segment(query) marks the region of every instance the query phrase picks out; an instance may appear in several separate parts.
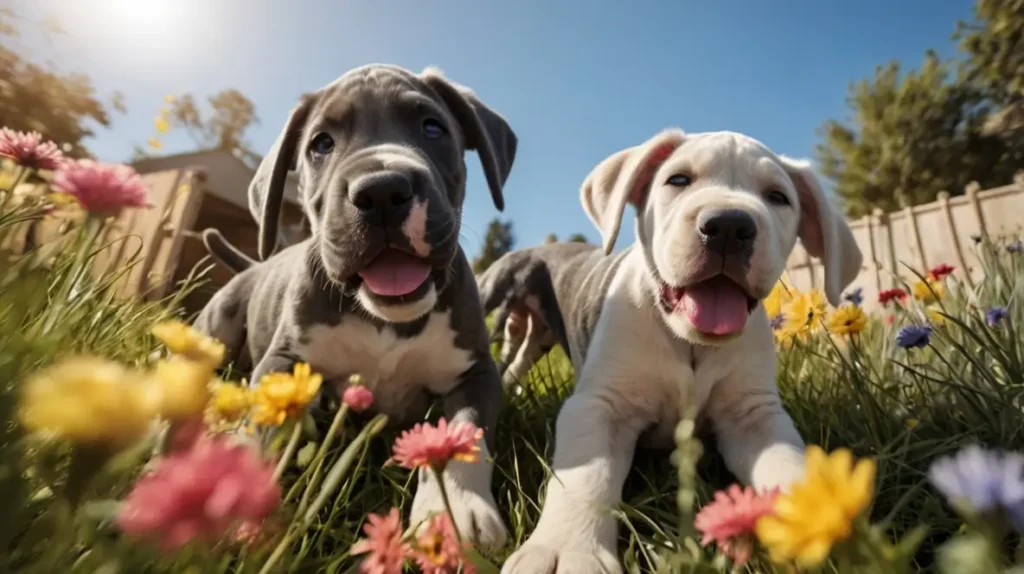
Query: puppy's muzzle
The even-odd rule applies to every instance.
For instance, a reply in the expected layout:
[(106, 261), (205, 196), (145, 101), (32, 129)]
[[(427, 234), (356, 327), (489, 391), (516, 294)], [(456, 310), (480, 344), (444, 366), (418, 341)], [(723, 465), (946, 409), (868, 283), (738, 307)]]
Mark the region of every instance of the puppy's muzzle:
[(752, 255), (757, 234), (757, 226), (752, 216), (743, 210), (735, 209), (724, 209), (722, 210), (707, 210), (700, 214), (697, 223), (699, 236), (706, 250), (721, 256), (725, 260), (747, 262)]
[(400, 225), (409, 214), (413, 204), (414, 192), (412, 176), (398, 171), (382, 171), (363, 176), (354, 182), (349, 189), (349, 199), (358, 211), (360, 218), (368, 225), (378, 227)]

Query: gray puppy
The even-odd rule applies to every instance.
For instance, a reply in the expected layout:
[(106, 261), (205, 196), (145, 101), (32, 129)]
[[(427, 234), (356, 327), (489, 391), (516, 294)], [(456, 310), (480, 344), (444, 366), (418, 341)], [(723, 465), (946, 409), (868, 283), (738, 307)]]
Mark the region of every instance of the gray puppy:
[[(340, 390), (350, 375), (359, 373), (374, 392), (374, 408), (404, 426), (423, 418), (432, 396), (442, 397), (444, 416), (451, 422), (472, 422), (485, 430), (479, 464), (452, 462), (444, 473), (457, 527), (481, 547), (503, 546), (507, 536), (490, 489), (494, 431), (501, 400), (500, 378), (489, 352), (487, 332), (472, 271), (458, 241), (466, 180), (464, 150), (477, 150), (496, 208), (503, 209), (502, 189), (513, 162), (518, 139), (502, 117), (479, 101), (472, 92), (445, 79), (438, 70), (429, 69), (418, 75), (394, 66), (372, 65), (352, 70), (327, 87), (302, 98), (250, 185), (250, 207), (260, 224), (260, 255), (267, 260), (243, 270), (216, 294), (197, 319), (197, 326), (222, 340), (233, 358), (244, 344), (255, 364), (251, 380), (258, 381), (269, 372), (289, 372), (297, 362), (307, 362)], [(299, 173), (302, 207), (311, 224), (312, 237), (273, 255), (286, 174), (293, 169)], [(430, 473), (422, 472), (410, 519), (415, 523), (444, 508), (439, 488)]]

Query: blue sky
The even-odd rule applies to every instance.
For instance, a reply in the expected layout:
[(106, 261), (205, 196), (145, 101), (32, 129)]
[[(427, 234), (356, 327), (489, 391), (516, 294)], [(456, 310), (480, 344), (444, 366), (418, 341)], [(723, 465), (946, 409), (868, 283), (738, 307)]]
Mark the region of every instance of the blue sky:
[[(815, 130), (825, 119), (846, 117), (844, 102), (848, 82), (871, 75), (875, 67), (894, 58), (916, 67), (928, 47), (951, 55), (954, 21), (970, 17), (972, 3), (966, 0), (864, 0), (857, 2), (797, 0), (652, 1), (450, 0), (48, 0), (13, 0), (17, 9), (27, 15), (58, 14), (71, 35), (49, 46), (33, 36), (22, 39), (22, 47), (64, 69), (89, 74), (102, 94), (118, 90), (126, 97), (129, 114), (116, 117), (111, 130), (100, 130), (88, 147), (104, 160), (128, 160), (133, 142), (145, 143), (164, 94), (189, 92), (201, 97), (232, 86), (254, 100), (262, 123), (248, 134), (258, 152), (266, 152), (299, 95), (326, 84), (352, 67), (374, 62), (398, 64), (417, 71), (431, 64), (441, 67), (449, 78), (472, 87), (482, 99), (505, 116), (519, 136), (519, 152), (507, 185), (504, 217), (513, 220), (519, 247), (539, 243), (551, 231), (563, 237), (579, 231), (595, 242), (600, 237), (579, 206), (578, 187), (591, 168), (610, 153), (642, 142), (662, 128), (673, 126), (689, 131), (732, 130), (752, 135), (779, 153), (810, 157), (817, 138)], [(476, 157), (472, 157), (462, 242), (470, 256), (477, 252), (489, 219), (496, 217)], [(190, 142), (182, 133), (167, 138), (165, 152), (188, 150)], [(632, 222), (619, 238), (619, 247), (632, 240)]]

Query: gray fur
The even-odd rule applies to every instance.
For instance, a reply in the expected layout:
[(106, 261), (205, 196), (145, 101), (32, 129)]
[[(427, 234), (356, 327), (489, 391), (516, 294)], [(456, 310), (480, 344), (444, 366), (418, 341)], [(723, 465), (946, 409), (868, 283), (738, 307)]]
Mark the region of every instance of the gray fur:
[[(351, 374), (366, 368), (389, 380), (369, 381), (376, 394), (374, 408), (389, 415), (392, 422), (403, 425), (423, 418), (430, 396), (440, 394), (448, 420), (471, 422), (484, 429), (487, 450), (494, 452), (494, 431), (501, 400), (500, 378), (489, 352), (489, 339), (472, 271), (458, 241), (466, 178), (464, 150), (477, 150), (496, 206), (503, 208), (502, 188), (513, 163), (517, 138), (501, 116), (481, 103), (469, 90), (451, 83), (433, 69), (418, 75), (394, 66), (372, 65), (352, 70), (330, 85), (302, 99), (255, 176), (249, 190), (251, 211), (260, 223), (260, 263), (251, 262), (215, 233), (204, 234), (209, 250), (228, 267), (240, 271), (202, 310), (195, 326), (225, 342), (229, 358), (246, 351), (256, 362), (251, 379), (255, 384), (270, 372), (289, 372), (297, 362), (307, 362), (325, 377), (324, 387), (341, 389)], [(357, 273), (388, 249), (407, 252), (430, 265), (430, 277), (418, 290), (402, 296), (376, 296)], [(312, 229), (312, 237), (274, 253), (285, 175), (295, 169), (300, 175), (300, 199)], [(470, 483), (456, 518), (475, 521), (461, 526), (472, 532), (479, 528), (484, 543), (503, 543), (504, 536), (492, 497), (475, 470)], [(382, 178), (408, 183), (411, 200), (402, 195), (402, 203), (377, 202), (371, 212), (356, 204), (359, 188)], [(431, 356), (434, 380), (412, 380), (423, 367), (415, 357)], [(335, 144), (327, 153), (314, 153), (311, 141), (327, 133)], [(421, 486), (417, 508), (433, 510), (438, 503)], [(367, 337), (366, 357), (338, 357), (359, 346)], [(427, 119), (445, 127), (441, 137), (423, 128)]]
[(535, 297), (539, 304), (537, 309), (533, 309), (553, 332), (556, 341), (561, 344), (575, 365), (582, 365), (586, 357), (586, 350), (598, 321), (607, 287), (623, 259), (633, 246), (614, 256), (606, 256), (601, 248), (588, 244), (572, 242), (560, 242), (537, 246), (506, 254), (493, 263), (480, 277), (477, 283), (486, 314), (499, 309), (493, 329), (494, 334), (501, 333), (512, 307), (523, 305), (527, 297)]

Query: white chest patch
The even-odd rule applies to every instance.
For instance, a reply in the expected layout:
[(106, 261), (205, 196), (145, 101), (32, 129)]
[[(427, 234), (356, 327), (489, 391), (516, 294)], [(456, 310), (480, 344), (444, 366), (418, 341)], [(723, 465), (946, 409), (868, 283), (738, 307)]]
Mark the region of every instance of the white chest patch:
[(316, 325), (308, 331), (309, 344), (299, 349), (299, 355), (311, 364), (314, 370), (323, 374), (326, 383), (344, 384), (353, 373), (361, 375), (365, 383), (374, 393), (376, 411), (401, 419), (426, 406), (425, 390), (440, 396), (448, 392), (459, 382), (459, 376), (471, 366), (471, 352), (455, 346), (455, 331), (451, 328), (449, 312), (432, 312), (422, 332), (415, 336), (407, 338), (399, 337), (390, 326), (380, 330), (362, 318), (354, 315), (347, 316), (336, 326)]

